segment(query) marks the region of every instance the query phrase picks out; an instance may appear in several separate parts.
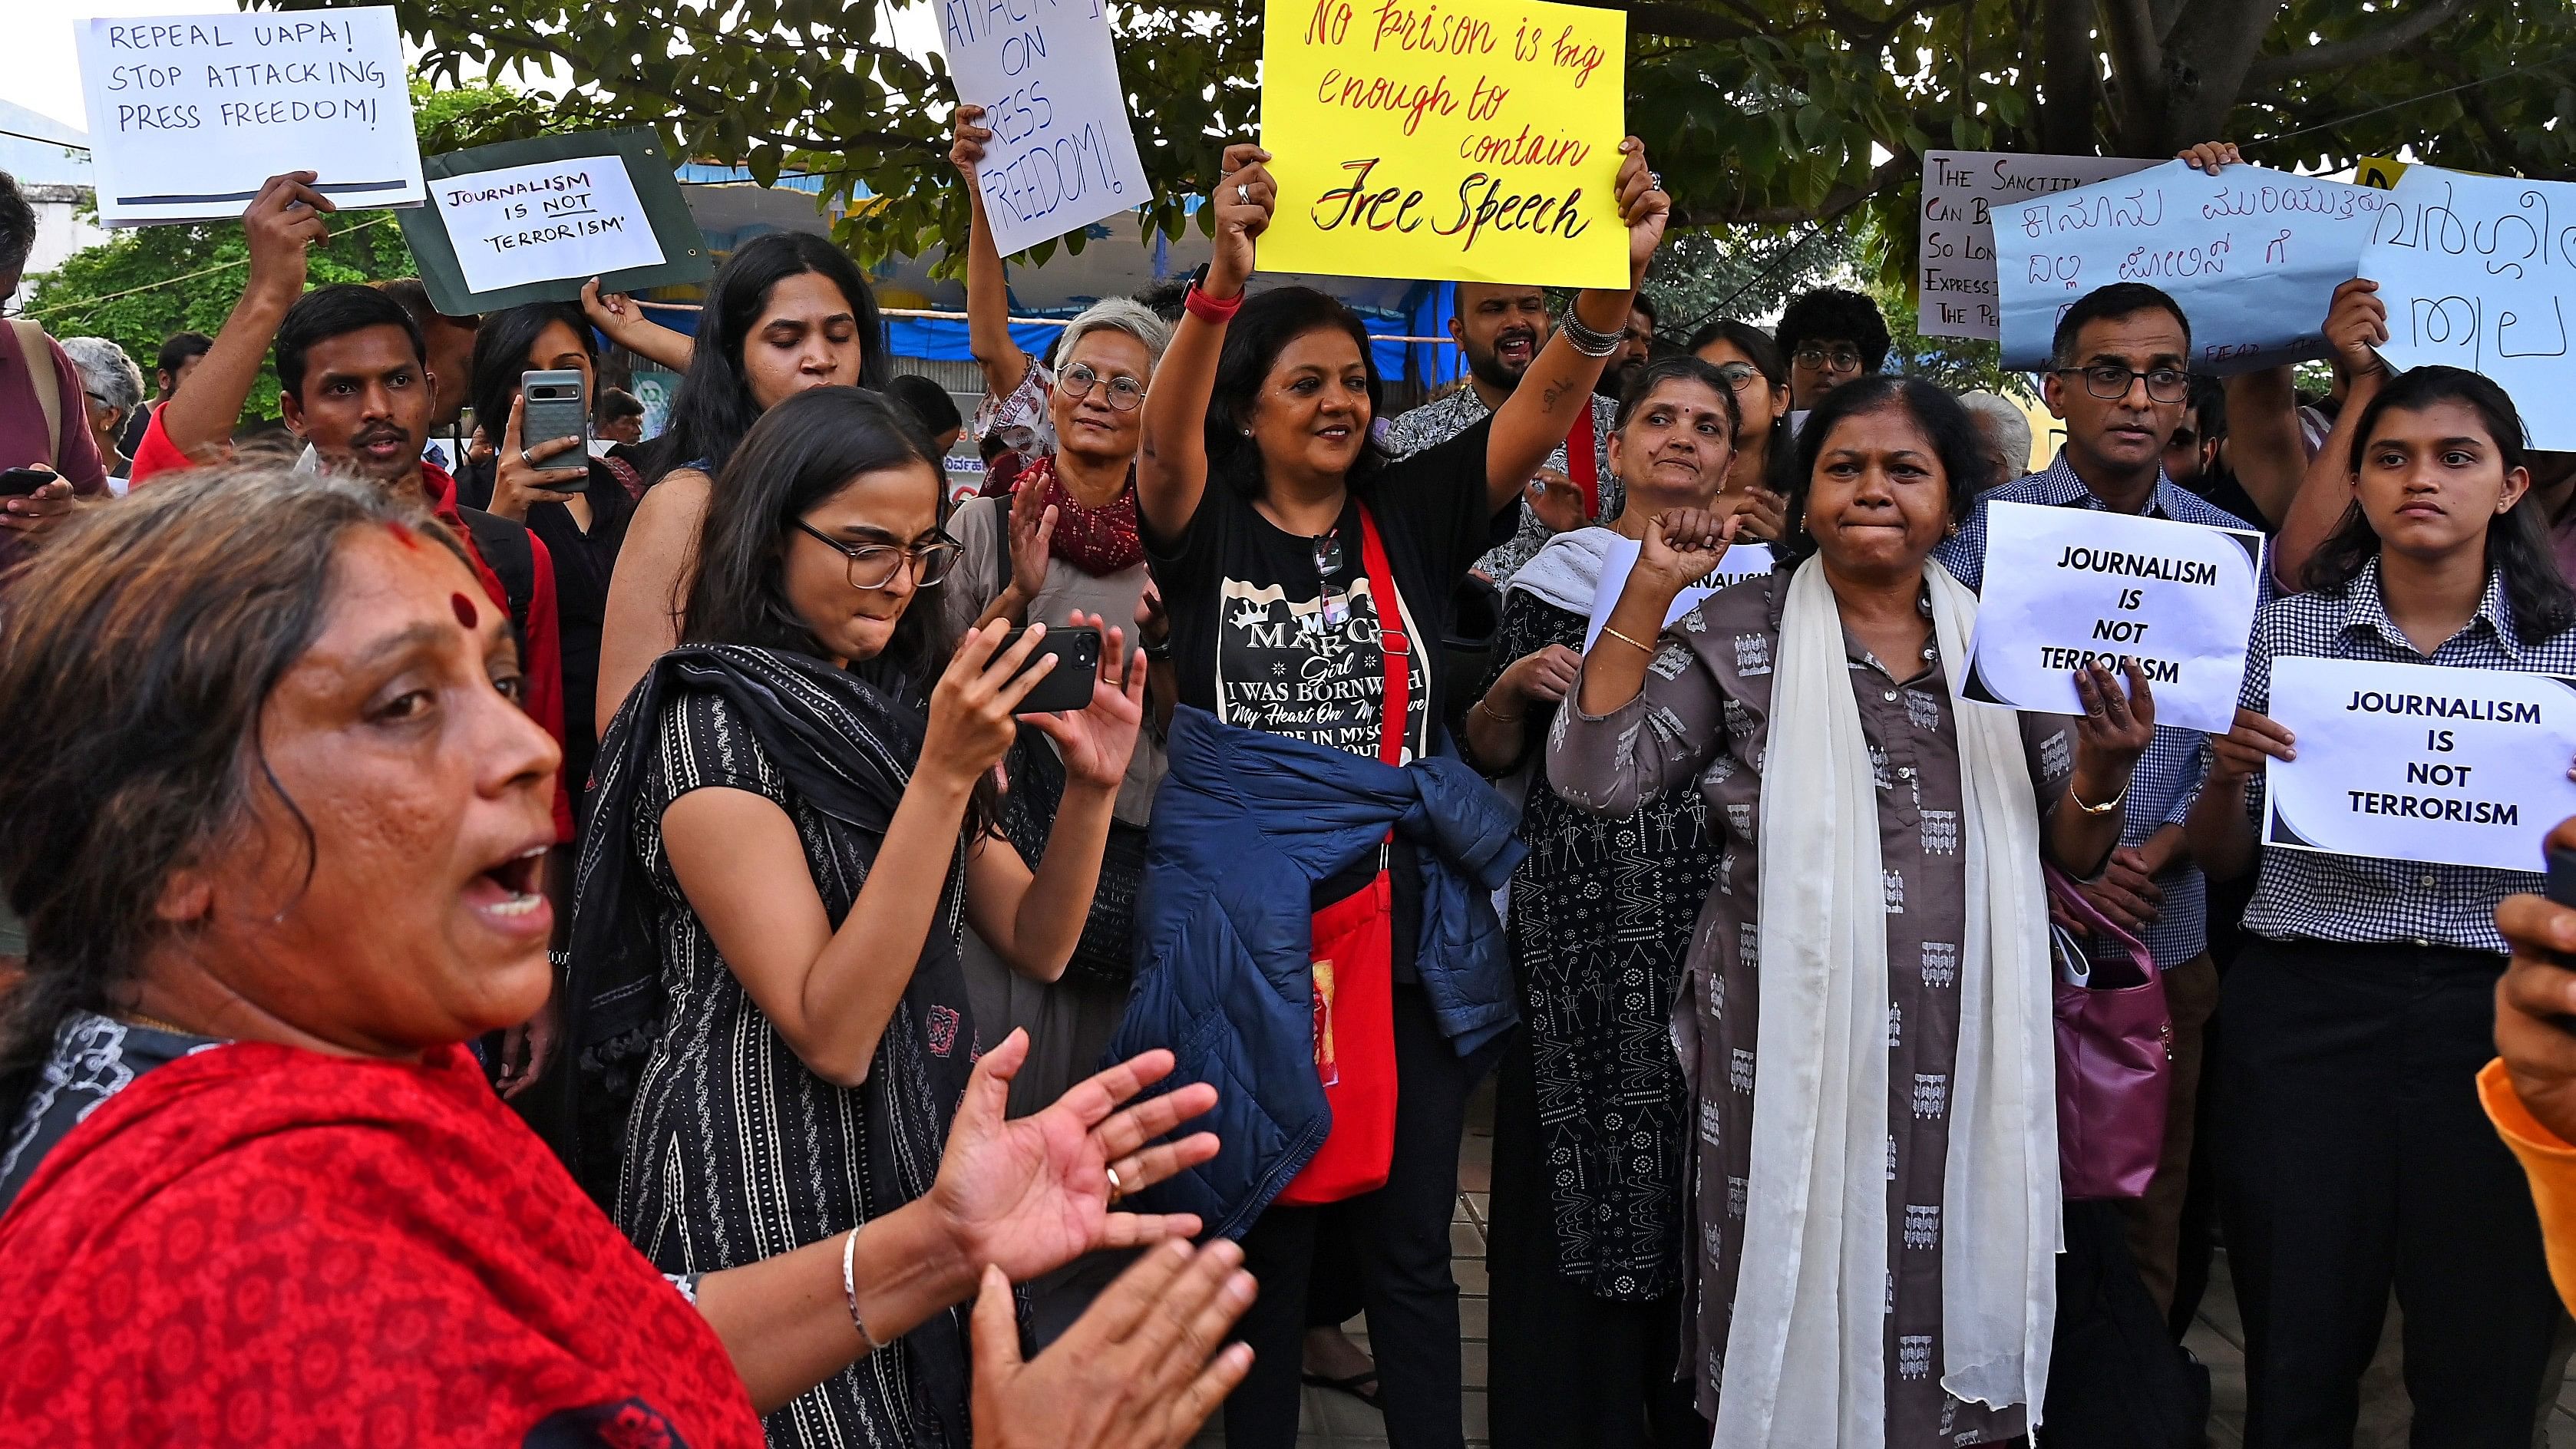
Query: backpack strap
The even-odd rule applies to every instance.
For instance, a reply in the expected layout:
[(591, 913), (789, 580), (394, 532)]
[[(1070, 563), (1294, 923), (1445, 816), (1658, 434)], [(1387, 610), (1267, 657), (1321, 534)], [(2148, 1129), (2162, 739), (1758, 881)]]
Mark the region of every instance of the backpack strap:
[(458, 513), (465, 523), (475, 551), (502, 584), (509, 611), (524, 644), (535, 587), (534, 552), (526, 526), (476, 508), (460, 507)]
[(59, 375), (53, 364), (53, 351), (50, 339), (38, 323), (23, 319), (12, 319), (10, 323), (29, 373), (29, 377), (45, 426), (45, 463), (50, 467), (59, 467), (59, 444), (63, 407)]

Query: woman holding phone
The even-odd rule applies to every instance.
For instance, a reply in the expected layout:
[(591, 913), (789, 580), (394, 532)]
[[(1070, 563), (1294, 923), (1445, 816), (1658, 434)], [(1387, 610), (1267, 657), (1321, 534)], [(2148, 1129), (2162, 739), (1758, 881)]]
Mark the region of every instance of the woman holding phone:
[[(631, 1239), (666, 1273), (709, 1272), (872, 1219), (926, 1192), (971, 1062), (999, 1039), (979, 1032), (958, 970), (958, 935), (968, 923), (1015, 967), (1041, 977), (1062, 969), (1086, 918), (1114, 797), (1141, 715), (1142, 666), (1109, 628), (1087, 709), (1025, 718), (1060, 748), (1069, 778), (1053, 841), (1034, 869), (992, 830), (990, 772), (1010, 744), (1050, 660), (1024, 673), (1045, 631), (991, 624), (955, 644), (936, 594), (958, 551), (937, 526), (943, 481), (910, 419), (880, 395), (839, 387), (804, 391), (763, 414), (717, 481), (728, 506), (706, 515), (680, 645), (653, 665), (603, 739), (592, 818), (577, 880), (565, 1034), (588, 1091), (578, 1123), (623, 1122), (622, 1141), (575, 1140), (570, 1154)], [(967, 1362), (960, 1318), (939, 1317), (768, 1417), (772, 1444), (963, 1442)]]
[[(2526, 1443), (2558, 1315), (2532, 1204), (2512, 1157), (2483, 1119), (2475, 1078), (2492, 1055), (2495, 991), (2508, 962), (2495, 911), (2509, 894), (2541, 890), (2539, 873), (2274, 848), (2265, 851), (2244, 922), (2250, 935), (2225, 980), (2216, 1074), (2220, 1213), (2247, 1334), (2248, 1446), (2348, 1441), (2392, 1283), (2403, 1305), (2406, 1378), (2419, 1443)], [(2213, 761), (2187, 824), (2192, 850), (2214, 881), (2245, 874), (2254, 856), (2268, 761), (2297, 759), (2297, 740), (2267, 714), (2275, 660), (2297, 656), (2576, 674), (2576, 605), (2530, 504), (2524, 424), (2507, 395), (2485, 376), (2434, 365), (2379, 382), (2353, 427), (2345, 479), (2312, 469), (2297, 509), (2330, 507), (2329, 487), (2346, 494), (2342, 523), (2307, 563), (2304, 592), (2269, 604), (2257, 618), (2234, 729), (2210, 738)]]

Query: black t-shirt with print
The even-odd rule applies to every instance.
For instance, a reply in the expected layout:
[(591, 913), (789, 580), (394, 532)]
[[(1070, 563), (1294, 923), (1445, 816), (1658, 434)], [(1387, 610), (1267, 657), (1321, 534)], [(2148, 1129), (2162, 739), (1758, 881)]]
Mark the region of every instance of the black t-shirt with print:
[[(1329, 580), (1318, 576), (1315, 540), (1283, 531), (1225, 481), (1212, 478), (1181, 537), (1166, 541), (1145, 527), (1147, 552), (1168, 613), (1180, 700), (1234, 725), (1277, 733), (1373, 758), (1378, 756), (1386, 662), (1377, 642), (1380, 609), (1366, 576), (1359, 505), (1367, 503), (1387, 553), (1410, 651), (1405, 757), (1428, 752), (1449, 684), (1438, 665), (1453, 592), (1483, 553), (1512, 536), (1518, 511), (1493, 508), (1486, 481), (1487, 419), (1449, 441), (1386, 466), (1356, 488), (1337, 525), (1340, 567)], [(1408, 849), (1399, 841), (1394, 882), (1394, 944), (1398, 979), (1411, 980), (1421, 883)], [(1319, 907), (1365, 886), (1376, 872), (1373, 858), (1315, 888)]]

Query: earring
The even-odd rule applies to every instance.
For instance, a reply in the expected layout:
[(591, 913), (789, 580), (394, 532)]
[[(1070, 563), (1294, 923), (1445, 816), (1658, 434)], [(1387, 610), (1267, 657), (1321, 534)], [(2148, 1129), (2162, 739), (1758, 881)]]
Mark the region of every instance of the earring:
[(1945, 525), (1945, 538), (1956, 538), (1960, 531), (1959, 526), (1955, 521)]
[(1241, 435), (1247, 439), (1253, 436), (1252, 430), (1248, 426), (1239, 429)]

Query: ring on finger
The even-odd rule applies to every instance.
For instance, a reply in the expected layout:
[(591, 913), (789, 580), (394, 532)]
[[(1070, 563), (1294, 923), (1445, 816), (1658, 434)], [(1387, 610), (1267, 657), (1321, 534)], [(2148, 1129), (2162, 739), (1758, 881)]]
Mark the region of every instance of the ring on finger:
[(1120, 1199), (1127, 1191), (1115, 1166), (1105, 1167), (1109, 1190), (1108, 1195), (1109, 1201), (1114, 1202)]
[(535, 468), (539, 466), (527, 448), (523, 447), (520, 451), (520, 455), (524, 464), (531, 468)]
[(1235, 189), (1239, 204), (1248, 205), (1252, 202), (1247, 184), (1238, 183)]

